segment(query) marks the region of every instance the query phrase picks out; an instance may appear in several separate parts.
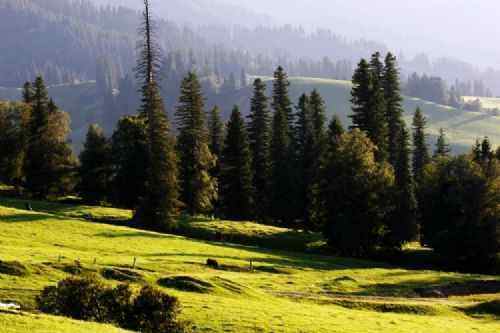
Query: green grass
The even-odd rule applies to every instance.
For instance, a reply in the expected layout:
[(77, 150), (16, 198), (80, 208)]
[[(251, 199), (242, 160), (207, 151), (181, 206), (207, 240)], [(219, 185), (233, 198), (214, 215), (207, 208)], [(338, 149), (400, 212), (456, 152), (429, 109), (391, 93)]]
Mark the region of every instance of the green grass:
[[(98, 274), (107, 268), (124, 268), (140, 274), (141, 280), (158, 286), (157, 281), (165, 278), (162, 289), (179, 297), (183, 306), (182, 317), (191, 321), (197, 332), (341, 332), (345, 333), (382, 332), (479, 332), (492, 333), (500, 330), (500, 323), (493, 318), (470, 316), (466, 310), (475, 305), (497, 299), (500, 295), (480, 295), (477, 299), (469, 297), (455, 297), (448, 299), (427, 299), (413, 298), (417, 287), (483, 279), (500, 279), (496, 277), (429, 271), (412, 271), (374, 262), (317, 255), (301, 252), (291, 252), (224, 243), (217, 243), (137, 230), (122, 226), (87, 222), (80, 218), (81, 214), (97, 213), (108, 209), (33, 202), (33, 212), (23, 210), (23, 201), (0, 199), (0, 260), (7, 262), (18, 261), (27, 268), (28, 276), (0, 275), (0, 300), (18, 301), (27, 310), (34, 308), (34, 299), (43, 287), (54, 284), (66, 276), (77, 260), (87, 270)], [(21, 315), (0, 313), (0, 326), (3, 332), (16, 333), (63, 332), (121, 332), (98, 324), (79, 323), (66, 319), (28, 313)], [(280, 233), (284, 230), (260, 226), (261, 231), (253, 231), (255, 225), (223, 222), (220, 229), (232, 229), (232, 233)], [(208, 268), (205, 263), (208, 258), (216, 259), (223, 267), (217, 269)], [(187, 284), (200, 288), (203, 292), (185, 290)], [(120, 217), (126, 216), (131, 212), (115, 210)], [(132, 268), (135, 257), (136, 267)]]
[(471, 102), (476, 100), (479, 99), (481, 103), (482, 107), (489, 110), (500, 109), (500, 98), (496, 97), (488, 97), (468, 96), (464, 96), (463, 98), (465, 102)]

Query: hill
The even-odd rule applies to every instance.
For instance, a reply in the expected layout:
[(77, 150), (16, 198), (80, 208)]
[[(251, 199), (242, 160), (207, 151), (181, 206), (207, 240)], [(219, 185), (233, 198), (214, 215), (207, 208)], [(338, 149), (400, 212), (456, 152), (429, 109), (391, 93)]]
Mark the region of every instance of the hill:
[[(151, 283), (178, 297), (183, 305), (182, 317), (191, 321), (197, 332), (356, 332), (415, 332), (425, 326), (426, 332), (442, 332), (443, 328), (458, 333), (471, 331), (489, 333), (500, 330), (500, 324), (489, 314), (479, 315), (473, 311), (478, 305), (493, 299), (498, 295), (459, 296), (466, 290), (471, 294), (485, 292), (471, 288), (480, 281), (499, 281), (498, 277), (427, 271), (408, 270), (373, 262), (282, 251), (224, 243), (203, 241), (176, 236), (146, 232), (122, 226), (93, 223), (78, 218), (82, 213), (100, 215), (102, 208), (98, 208), (52, 204), (34, 204), (34, 208), (44, 211), (26, 211), (19, 208), (24, 205), (22, 201), (2, 199), (0, 203), (0, 267), (5, 268), (15, 259), (22, 274), (15, 274), (0, 268), (0, 300), (9, 300), (23, 304), (23, 315), (0, 312), (0, 325), (7, 333), (85, 332), (121, 332), (102, 325), (82, 323), (62, 318), (30, 314), (36, 296), (44, 286), (51, 285), (66, 276), (84, 271), (108, 276), (108, 283), (116, 283), (120, 272), (130, 277), (134, 284)], [(455, 286), (448, 293), (449, 298), (421, 298), (422, 289), (448, 290), (449, 286)], [(218, 269), (209, 268), (204, 264), (208, 258), (217, 259), (222, 266)], [(227, 222), (234, 225), (233, 229), (242, 231), (239, 223)]]
[[(405, 112), (405, 119), (410, 127), (413, 114), (416, 108), (420, 107), (428, 120), (428, 132), (431, 136), (431, 143), (434, 144), (433, 136), (437, 136), (440, 127), (445, 129), (449, 140), (453, 145), (455, 151), (460, 152), (468, 151), (477, 137), (489, 136), (492, 142), (495, 146), (500, 144), (500, 134), (497, 129), (500, 128), (500, 118), (492, 113), (482, 112), (472, 112), (460, 110), (419, 99), (405, 96), (403, 104)], [(350, 123), (347, 116), (351, 113), (350, 96), (351, 85), (349, 81), (343, 81), (319, 79), (307, 78), (291, 78), (291, 90), (294, 97), (298, 96), (302, 92), (317, 89), (325, 99), (330, 114), (337, 113), (346, 124)]]

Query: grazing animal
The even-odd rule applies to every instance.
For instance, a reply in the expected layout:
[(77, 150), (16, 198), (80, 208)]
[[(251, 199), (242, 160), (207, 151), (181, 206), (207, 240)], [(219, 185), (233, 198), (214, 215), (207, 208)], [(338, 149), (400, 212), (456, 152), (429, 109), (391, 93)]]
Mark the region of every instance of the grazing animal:
[(207, 263), (206, 261), (207, 266), (211, 267), (212, 268), (219, 268), (219, 264), (217, 260), (213, 259), (207, 259)]

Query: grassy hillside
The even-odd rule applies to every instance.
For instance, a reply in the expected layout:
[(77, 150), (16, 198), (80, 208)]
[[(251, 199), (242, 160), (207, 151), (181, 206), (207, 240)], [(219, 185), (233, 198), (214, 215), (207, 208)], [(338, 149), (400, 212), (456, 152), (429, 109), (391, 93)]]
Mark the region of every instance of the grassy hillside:
[[(84, 271), (100, 274), (105, 270), (136, 272), (135, 284), (147, 282), (158, 285), (159, 278), (163, 289), (179, 298), (183, 306), (183, 317), (191, 321), (196, 332), (404, 332), (477, 332), (492, 333), (500, 330), (500, 322), (491, 311), (481, 314), (476, 311), (482, 303), (499, 298), (500, 294), (459, 296), (463, 290), (476, 285), (478, 280), (500, 281), (498, 277), (427, 271), (414, 271), (366, 261), (324, 256), (197, 240), (136, 230), (125, 226), (100, 224), (85, 221), (78, 217), (99, 216), (111, 217), (116, 214), (116, 220), (129, 216), (129, 212), (84, 206), (33, 203), (34, 212), (22, 210), (23, 201), (0, 199), (0, 274), (0, 301), (17, 301), (28, 311), (34, 306), (34, 298), (44, 286), (51, 285), (66, 276)], [(9, 314), (0, 312), (0, 326), (3, 332), (18, 333), (29, 331), (34, 333), (121, 332), (105, 326), (34, 314)], [(230, 228), (234, 234), (247, 234), (251, 238), (255, 225), (224, 222), (222, 228)], [(421, 289), (430, 286), (437, 290), (450, 290), (449, 298), (422, 298)], [(19, 261), (22, 266), (20, 274), (14, 275), (1, 267), (9, 267), (10, 261)], [(217, 259), (222, 266), (219, 270), (205, 266), (207, 258)], [(284, 231), (260, 226), (258, 233), (280, 233)], [(135, 257), (137, 261), (135, 268), (131, 267)], [(207, 226), (217, 222), (202, 222)], [(118, 283), (110, 278), (109, 283)]]
[(464, 96), (463, 98), (465, 102), (471, 102), (476, 100), (479, 99), (483, 108), (491, 110), (498, 109), (500, 109), (500, 98), (496, 97), (486, 97), (468, 96)]
[[(500, 117), (494, 115), (490, 113), (482, 113), (462, 111), (449, 107), (433, 103), (416, 98), (405, 97), (404, 102), (405, 115), (408, 125), (411, 125), (411, 119), (417, 106), (420, 106), (428, 121), (428, 133), (432, 136), (436, 136), (440, 128), (445, 128), (449, 139), (453, 144), (456, 151), (462, 152), (470, 149), (477, 137), (489, 136), (494, 145), (500, 145)], [(291, 92), (295, 100), (304, 92), (310, 91), (315, 88), (318, 89), (321, 94), (325, 99), (330, 113), (337, 113), (346, 124), (350, 123), (348, 116), (351, 112), (350, 97), (351, 84), (347, 81), (307, 78), (291, 78)], [(431, 143), (434, 143), (434, 138), (431, 136)]]

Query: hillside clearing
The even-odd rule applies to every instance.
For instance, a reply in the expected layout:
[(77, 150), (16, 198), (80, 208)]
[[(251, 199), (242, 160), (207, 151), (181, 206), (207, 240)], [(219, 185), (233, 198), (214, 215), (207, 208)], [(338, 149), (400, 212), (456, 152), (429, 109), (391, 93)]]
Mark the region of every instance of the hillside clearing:
[[(26, 276), (0, 274), (0, 301), (13, 301), (22, 305), (25, 310), (33, 309), (35, 297), (43, 287), (53, 284), (72, 273), (79, 274), (84, 271), (100, 274), (107, 268), (139, 273), (142, 281), (160, 286), (170, 293), (179, 297), (183, 307), (183, 318), (191, 321), (197, 332), (377, 332), (383, 331), (400, 332), (427, 332), (494, 332), (500, 330), (500, 324), (490, 315), (478, 316), (466, 315), (466, 309), (498, 298), (500, 294), (491, 294), (442, 298), (420, 298), (417, 292), (419, 288), (482, 280), (500, 280), (498, 277), (427, 271), (412, 271), (372, 262), (274, 250), (223, 243), (214, 243), (142, 231), (120, 226), (92, 223), (73, 217), (70, 206), (66, 206), (65, 215), (56, 215), (57, 211), (51, 212), (48, 203), (43, 212), (0, 206), (0, 260), (5, 262), (18, 261), (29, 271)], [(79, 323), (67, 319), (27, 314), (22, 316), (0, 313), (0, 325), (9, 329), (5, 332), (83, 332), (92, 325), (92, 332), (100, 332), (101, 326), (107, 332), (114, 331), (99, 325)], [(208, 268), (205, 264), (210, 257), (225, 265), (219, 269)], [(24, 202), (10, 199), (6, 205), (22, 207)], [(119, 283), (111, 278), (107, 283)], [(81, 207), (74, 207), (75, 211), (81, 211)], [(198, 290), (190, 289), (194, 285)]]

